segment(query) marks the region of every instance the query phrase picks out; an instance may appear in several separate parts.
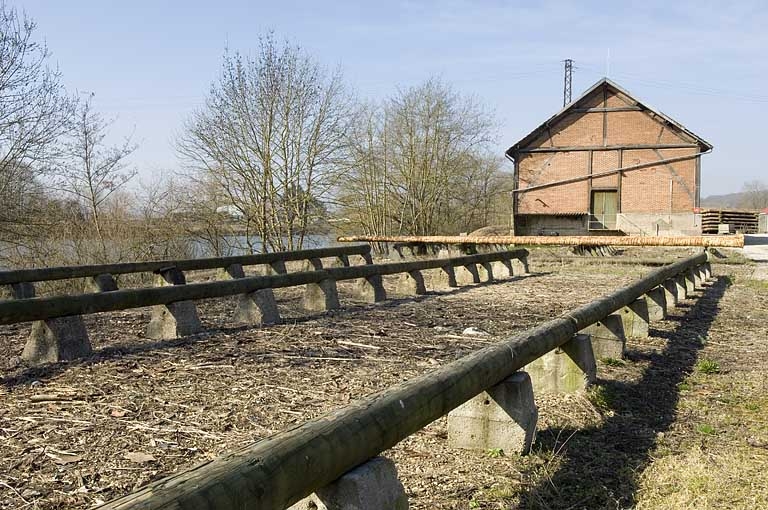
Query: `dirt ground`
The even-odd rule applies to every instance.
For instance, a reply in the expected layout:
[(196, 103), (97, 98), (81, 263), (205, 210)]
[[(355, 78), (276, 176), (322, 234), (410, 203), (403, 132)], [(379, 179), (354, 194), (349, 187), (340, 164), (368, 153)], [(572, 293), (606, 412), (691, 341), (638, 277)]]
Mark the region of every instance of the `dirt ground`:
[[(354, 301), (351, 283), (340, 284), (343, 310), (310, 316), (299, 307), (299, 288), (275, 291), (286, 324), (258, 328), (230, 322), (234, 300), (214, 300), (198, 304), (206, 332), (189, 338), (158, 342), (143, 337), (150, 309), (86, 317), (96, 353), (90, 359), (35, 368), (13, 363), (0, 368), (0, 509), (85, 508), (127, 493), (153, 481), (344, 405), (349, 401), (423, 373), (504, 337), (531, 327), (637, 279), (648, 267), (609, 264), (537, 263), (533, 253), (530, 276), (408, 298), (401, 296), (373, 306)], [(650, 338), (630, 341), (627, 360), (598, 363), (599, 384), (584, 394), (538, 397), (539, 429), (533, 452), (526, 457), (452, 450), (446, 444), (446, 420), (442, 418), (383, 454), (394, 459), (413, 508), (768, 508), (768, 482), (763, 475), (768, 465), (768, 357), (763, 346), (768, 336), (768, 286), (752, 278), (754, 266), (716, 264), (715, 277), (696, 298), (683, 302), (667, 320), (652, 324)], [(0, 329), (0, 359), (8, 360), (20, 353), (30, 326), (23, 324)], [(462, 334), (470, 326), (489, 333), (481, 336)], [(394, 279), (384, 282), (393, 292)]]

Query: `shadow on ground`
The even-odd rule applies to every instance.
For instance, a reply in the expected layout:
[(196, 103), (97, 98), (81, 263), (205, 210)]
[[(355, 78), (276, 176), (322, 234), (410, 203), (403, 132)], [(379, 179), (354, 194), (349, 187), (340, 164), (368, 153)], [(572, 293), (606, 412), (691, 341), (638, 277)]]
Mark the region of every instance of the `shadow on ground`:
[(679, 397), (679, 385), (695, 365), (698, 353), (718, 311), (718, 304), (729, 284), (728, 278), (720, 277), (706, 288), (694, 305), (686, 309), (684, 315), (668, 318), (680, 322), (672, 333), (657, 336), (667, 338), (667, 345), (662, 352), (646, 354), (629, 352), (629, 359), (644, 359), (650, 362), (641, 379), (633, 384), (607, 380), (599, 381), (608, 404), (615, 414), (606, 419), (603, 426), (596, 429), (578, 430), (563, 428), (553, 428), (541, 431), (536, 448), (562, 456), (558, 469), (522, 496), (521, 508), (552, 509), (612, 509), (631, 508), (635, 506), (638, 476), (651, 460), (650, 455), (659, 434), (667, 430), (676, 418), (676, 409)]

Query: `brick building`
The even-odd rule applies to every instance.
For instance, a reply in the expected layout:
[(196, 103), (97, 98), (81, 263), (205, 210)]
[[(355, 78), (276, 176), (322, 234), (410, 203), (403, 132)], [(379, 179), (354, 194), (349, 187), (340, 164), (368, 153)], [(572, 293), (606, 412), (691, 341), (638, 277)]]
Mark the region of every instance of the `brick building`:
[(698, 211), (700, 197), (700, 159), (702, 154), (711, 151), (711, 145), (666, 115), (642, 103), (615, 83), (606, 78), (599, 81), (578, 98), (507, 150), (506, 154), (515, 164), (514, 232), (518, 235), (553, 234), (568, 235), (606, 234), (661, 235), (701, 234)]

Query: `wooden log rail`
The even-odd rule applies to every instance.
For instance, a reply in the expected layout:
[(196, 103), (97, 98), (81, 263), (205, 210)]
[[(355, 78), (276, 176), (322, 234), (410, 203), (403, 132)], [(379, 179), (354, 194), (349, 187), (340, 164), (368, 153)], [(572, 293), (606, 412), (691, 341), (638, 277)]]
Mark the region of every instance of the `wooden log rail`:
[(335, 257), (343, 258), (353, 255), (360, 255), (370, 263), (370, 246), (363, 244), (358, 245), (330, 247), (282, 252), (276, 252), (248, 255), (192, 259), (170, 260), (75, 266), (68, 266), (0, 271), (0, 285), (11, 285), (20, 283), (70, 279), (86, 277), (93, 277), (106, 274), (110, 275), (148, 272), (158, 272), (168, 268), (175, 268), (181, 271), (199, 270), (224, 268), (237, 264), (244, 266)]
[(375, 236), (359, 235), (339, 237), (338, 242), (401, 243), (428, 243), (470, 245), (474, 244), (509, 245), (526, 245), (530, 246), (539, 245), (562, 246), (656, 246), (679, 247), (720, 247), (743, 248), (744, 244), (744, 235), (714, 236), (683, 236), (677, 237), (655, 236)]
[(673, 288), (683, 280), (691, 281), (695, 272), (700, 276), (709, 274), (706, 253), (702, 253), (655, 270), (634, 283), (521, 334), (510, 337), (426, 374), (364, 398), (336, 411), (182, 472), (153, 483), (134, 493), (105, 504), (101, 508), (113, 510), (201, 510), (223, 510), (250, 508), (282, 510), (316, 490), (326, 486), (353, 468), (360, 465), (476, 396), (500, 383), (531, 362), (570, 341), (581, 330), (599, 322), (618, 310), (628, 306), (646, 293), (662, 291), (671, 282)]
[(418, 261), (330, 268), (315, 271), (240, 278), (224, 281), (121, 290), (104, 293), (45, 297), (0, 301), (0, 325), (40, 320), (169, 304), (177, 302), (215, 298), (252, 293), (260, 290), (290, 287), (319, 283), (327, 280), (340, 281), (442, 268), (447, 266), (455, 267), (525, 258), (528, 254), (527, 250), (521, 249), (442, 259), (422, 260)]

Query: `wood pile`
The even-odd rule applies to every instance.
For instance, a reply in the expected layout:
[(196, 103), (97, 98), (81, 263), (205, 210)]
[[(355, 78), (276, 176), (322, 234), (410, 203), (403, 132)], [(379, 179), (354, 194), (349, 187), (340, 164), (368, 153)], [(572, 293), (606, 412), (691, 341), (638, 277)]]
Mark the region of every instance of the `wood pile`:
[(718, 234), (719, 230), (719, 225), (726, 224), (730, 226), (729, 231), (744, 234), (750, 234), (757, 233), (758, 229), (758, 225), (759, 213), (753, 211), (741, 210), (706, 209), (701, 211), (702, 219), (702, 234)]

